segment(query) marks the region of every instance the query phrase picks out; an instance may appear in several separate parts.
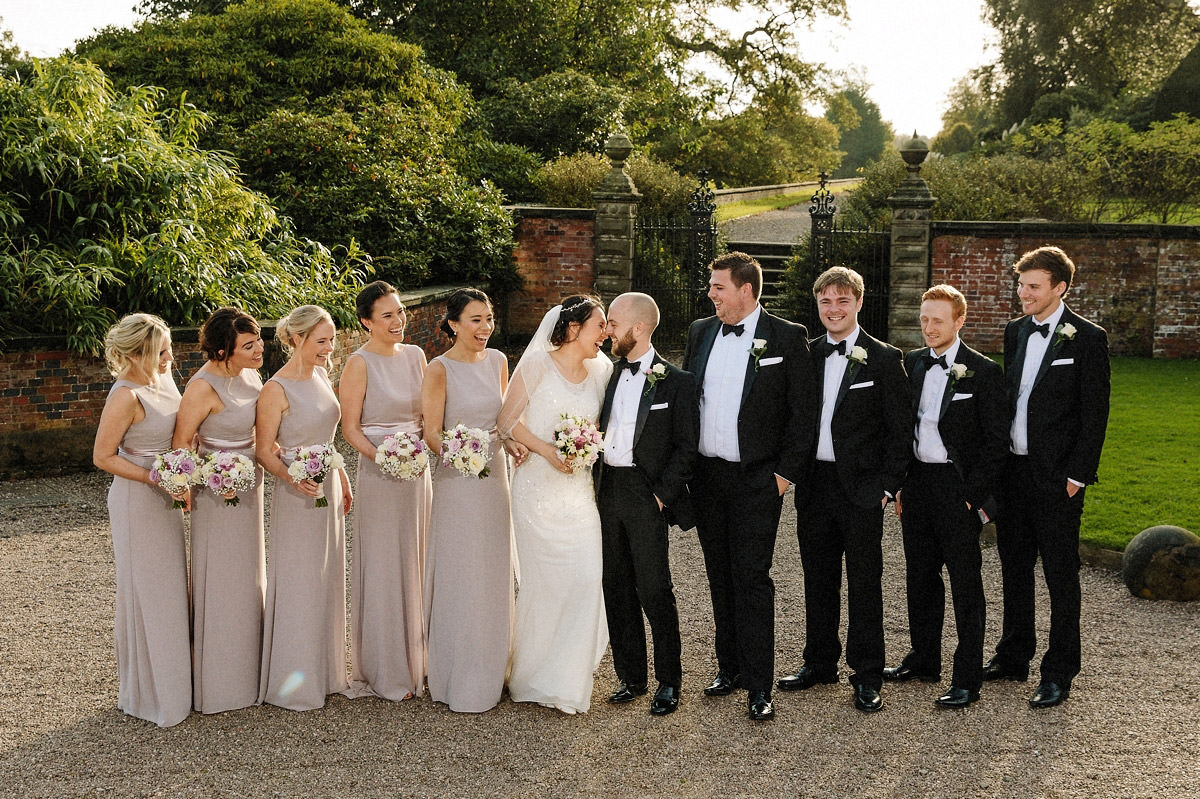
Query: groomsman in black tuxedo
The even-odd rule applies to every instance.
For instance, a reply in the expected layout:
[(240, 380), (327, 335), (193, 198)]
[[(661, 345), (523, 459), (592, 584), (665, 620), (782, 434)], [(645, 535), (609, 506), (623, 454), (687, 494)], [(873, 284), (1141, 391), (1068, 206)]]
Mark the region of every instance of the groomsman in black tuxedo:
[(806, 617), (806, 642), (801, 669), (777, 682), (781, 690), (804, 690), (818, 683), (837, 683), (841, 644), (838, 636), (842, 561), (845, 557), (849, 612), (846, 652), (856, 708), (865, 712), (880, 711), (884, 648), (882, 592), (882, 528), (884, 507), (901, 486), (911, 451), (912, 413), (908, 384), (899, 350), (866, 334), (856, 321), (863, 302), (864, 281), (855, 270), (835, 266), (819, 276), (812, 287), (826, 335), (812, 340), (812, 366), (819, 402), (815, 451), (810, 452), (809, 476), (797, 485), (798, 539), (804, 574)]
[(642, 611), (649, 621), (653, 638), (654, 672), (659, 685), (649, 710), (654, 715), (666, 715), (677, 709), (681, 686), (681, 644), (677, 608), (669, 566), (667, 525), (672, 521), (685, 530), (695, 526), (694, 513), (687, 489), (696, 458), (699, 421), (695, 378), (658, 356), (650, 339), (659, 322), (659, 309), (650, 295), (628, 292), (617, 297), (609, 307), (607, 330), (618, 362), (607, 387), (599, 424), (605, 432), (605, 444), (597, 487), (603, 546), (603, 587), (614, 666), (620, 684), (608, 700), (613, 703), (630, 702), (647, 691), (647, 655)]
[(774, 587), (770, 574), (783, 494), (802, 474), (815, 426), (813, 386), (805, 328), (767, 313), (758, 303), (762, 284), (760, 263), (745, 253), (731, 252), (711, 262), (708, 298), (714, 302), (716, 315), (691, 324), (683, 367), (695, 375), (700, 391), (700, 455), (690, 490), (698, 510), (697, 526), (712, 598), (718, 673), (704, 691), (707, 696), (725, 696), (740, 686), (747, 688), (749, 718), (760, 722), (775, 717), (771, 696), (774, 662)]
[(1080, 626), (1079, 533), (1086, 486), (1096, 481), (1109, 412), (1110, 372), (1106, 331), (1075, 313), (1062, 301), (1073, 280), (1075, 265), (1059, 247), (1042, 247), (1024, 254), (1013, 268), (1018, 277), (1017, 294), (1025, 315), (1008, 323), (1004, 336), (1004, 364), (1012, 418), (1008, 456), (1001, 478), (1001, 510), (997, 525), (998, 553), (1001, 559), (1004, 599), (1003, 633), (993, 658), (984, 667), (984, 680), (1007, 679), (1025, 681), (1036, 646), (1034, 586), (1034, 566), (1040, 554), (1051, 605), (1049, 644), (1040, 664), (1040, 682), (1029, 703), (1034, 708), (1053, 707), (1066, 699), (1081, 662)]
[(958, 334), (966, 318), (967, 304), (963, 294), (949, 285), (937, 285), (924, 292), (920, 313), (921, 330), (927, 347), (909, 352), (905, 359), (916, 416), (911, 447), (913, 456), (901, 493), (897, 495), (894, 508), (902, 523), (911, 649), (898, 667), (883, 669), (884, 680), (903, 681), (916, 678), (929, 683), (940, 680), (942, 631), (945, 603), (942, 567), (946, 568), (950, 581), (958, 642), (954, 657), (951, 687), (934, 701), (941, 707), (965, 707), (978, 699), (982, 676), (985, 611), (979, 536), (984, 520), (994, 517), (996, 481), (1007, 454), (1009, 420), (1003, 375), (999, 365), (961, 342)]

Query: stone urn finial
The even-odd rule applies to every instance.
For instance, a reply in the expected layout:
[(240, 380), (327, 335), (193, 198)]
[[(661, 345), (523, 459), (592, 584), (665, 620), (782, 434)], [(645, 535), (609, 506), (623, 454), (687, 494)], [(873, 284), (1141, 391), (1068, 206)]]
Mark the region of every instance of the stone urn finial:
[(929, 153), (929, 147), (927, 143), (918, 136), (915, 129), (913, 135), (899, 150), (902, 158), (905, 162), (910, 173), (918, 172), (921, 165)]
[(610, 172), (606, 175), (597, 191), (597, 193), (641, 196), (636, 192), (636, 188), (625, 170), (625, 162), (634, 149), (633, 144), (626, 134), (617, 132), (609, 136), (605, 146), (605, 153), (610, 161), (611, 167)]

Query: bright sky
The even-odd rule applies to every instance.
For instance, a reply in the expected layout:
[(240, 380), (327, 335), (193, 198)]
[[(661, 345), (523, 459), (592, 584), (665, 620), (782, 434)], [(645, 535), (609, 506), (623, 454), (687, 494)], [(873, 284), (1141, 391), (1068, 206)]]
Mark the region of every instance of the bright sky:
[[(884, 119), (890, 121), (897, 133), (911, 133), (914, 128), (925, 138), (938, 133), (946, 94), (955, 81), (975, 67), (993, 60), (994, 53), (987, 48), (993, 32), (981, 19), (983, 0), (847, 0), (850, 16), (850, 25), (824, 24), (816, 32), (798, 31), (804, 58), (823, 62), (831, 69), (857, 71), (871, 87), (869, 97), (879, 105)], [(131, 9), (137, 0), (0, 0), (2, 25), (12, 31), (17, 45), (36, 56), (56, 55), (102, 26), (129, 26), (137, 17)]]

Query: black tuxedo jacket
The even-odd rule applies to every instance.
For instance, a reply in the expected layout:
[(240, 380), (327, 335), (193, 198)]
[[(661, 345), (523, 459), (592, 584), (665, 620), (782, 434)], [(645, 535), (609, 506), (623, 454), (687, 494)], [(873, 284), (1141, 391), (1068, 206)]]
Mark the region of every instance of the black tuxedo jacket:
[[(691, 479), (697, 451), (699, 421), (696, 382), (693, 375), (678, 368), (661, 358), (656, 352), (652, 365), (663, 364), (667, 375), (648, 386), (641, 393), (634, 433), (633, 452), (634, 464), (644, 475), (653, 492), (663, 504), (669, 523), (677, 524), (685, 530), (695, 526), (695, 514), (686, 485)], [(599, 422), (601, 429), (607, 429), (617, 384), (622, 374), (617, 370), (613, 374), (607, 386)], [(597, 474), (596, 484), (598, 492), (600, 479)]]
[[(1041, 363), (1029, 398), (1027, 419), (1029, 456), (1038, 479), (1064, 483), (1070, 478), (1087, 485), (1095, 482), (1106, 430), (1109, 411), (1110, 375), (1107, 334), (1104, 329), (1081, 317), (1066, 306), (1059, 322), (1060, 328), (1070, 323), (1075, 329), (1075, 336), (1067, 337), (1058, 330), (1051, 333), (1051, 342)], [(1032, 330), (1032, 318), (1026, 316), (1008, 322), (1004, 336), (1004, 360), (1011, 414), (1015, 413), (1024, 362), (1025, 342)]]
[[(837, 474), (848, 497), (857, 505), (865, 508), (878, 507), (885, 492), (894, 496), (901, 487), (911, 455), (914, 420), (908, 382), (900, 350), (872, 337), (860, 328), (855, 346), (864, 348), (867, 355), (864, 364), (848, 363), (836, 399), (831, 428)], [(824, 380), (825, 358), (819, 344), (826, 336), (812, 339), (810, 363), (818, 402), (808, 455), (809, 469), (815, 461)], [(810, 500), (810, 487), (806, 485), (796, 493), (796, 508), (801, 509)]]
[[(955, 363), (963, 364), (970, 374), (956, 381), (948, 380), (941, 399), (938, 432), (950, 458), (963, 483), (965, 498), (973, 508), (983, 508), (990, 518), (996, 515), (994, 495), (995, 485), (1008, 452), (1009, 432), (1011, 419), (1002, 369), (999, 365), (960, 341)], [(921, 356), (931, 353), (928, 347), (908, 352), (904, 360), (909, 374), (915, 424), (926, 373), (926, 368)]]
[[(743, 473), (756, 480), (774, 473), (795, 484), (803, 477), (806, 456), (812, 445), (815, 398), (805, 327), (770, 314), (762, 308), (752, 339), (766, 340), (765, 352), (756, 359), (750, 351), (752, 342), (747, 342), (746, 370), (737, 423), (739, 449)], [(694, 374), (699, 394), (703, 393), (704, 377), (710, 354), (722, 323), (715, 315), (693, 322), (689, 330), (683, 367)]]

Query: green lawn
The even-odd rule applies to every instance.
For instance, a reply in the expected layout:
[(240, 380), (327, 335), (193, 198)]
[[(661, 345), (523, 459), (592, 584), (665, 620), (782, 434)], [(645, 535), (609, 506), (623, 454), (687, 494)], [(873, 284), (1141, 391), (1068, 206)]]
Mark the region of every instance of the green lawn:
[(1111, 411), (1099, 474), (1099, 483), (1088, 489), (1080, 538), (1093, 545), (1122, 550), (1132, 537), (1147, 527), (1159, 524), (1174, 524), (1200, 534), (1200, 360), (1156, 360), (1128, 357), (1112, 358)]
[[(802, 192), (770, 196), (718, 206), (716, 210), (716, 221), (721, 222), (746, 216), (789, 207), (796, 205), (809, 204), (814, 190), (806, 190)], [(853, 188), (849, 185), (830, 186), (829, 189), (835, 196)]]

